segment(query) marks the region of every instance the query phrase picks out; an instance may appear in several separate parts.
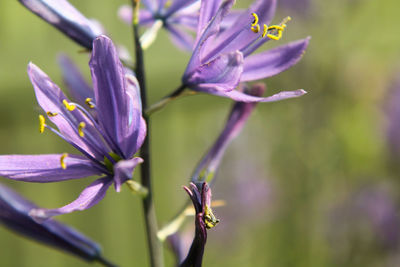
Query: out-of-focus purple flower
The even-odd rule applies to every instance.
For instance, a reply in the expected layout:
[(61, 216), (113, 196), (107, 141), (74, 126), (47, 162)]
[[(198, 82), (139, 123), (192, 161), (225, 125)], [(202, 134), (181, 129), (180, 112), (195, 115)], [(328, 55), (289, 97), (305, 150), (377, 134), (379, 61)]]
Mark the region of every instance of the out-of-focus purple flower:
[(207, 240), (207, 229), (213, 228), (219, 221), (212, 212), (211, 205), (211, 190), (205, 181), (201, 187), (201, 193), (195, 184), (191, 183), (189, 188), (185, 186), (184, 188), (189, 195), (193, 203), (195, 210), (195, 235), (191, 246), (188, 254), (184, 261), (179, 265), (182, 267), (189, 267), (187, 266), (200, 267), (202, 264), (202, 260), (204, 252), (204, 248)]
[(53, 216), (89, 208), (97, 203), (104, 197), (109, 186), (114, 183), (115, 189), (119, 192), (122, 184), (132, 177), (132, 173), (137, 164), (142, 162), (141, 158), (133, 157), (143, 143), (146, 132), (146, 126), (142, 116), (140, 93), (136, 78), (130, 75), (125, 75), (124, 70), (112, 41), (107, 36), (99, 36), (93, 43), (92, 57), (90, 61), (94, 92), (94, 99), (86, 99), (87, 106), (96, 113), (96, 119), (80, 104), (70, 102), (60, 89), (45, 73), (31, 62), (28, 67), (28, 74), (35, 90), (37, 100), (51, 122), (57, 126), (58, 130), (46, 124), (44, 115), (39, 115), (40, 132), (47, 128), (65, 140), (84, 155), (53, 154), (43, 155), (8, 155), (0, 156), (0, 175), (14, 180), (43, 183), (82, 178), (93, 175), (102, 175), (103, 177), (96, 180), (86, 188), (76, 200), (66, 206), (56, 209), (35, 209), (30, 212), (39, 222)]
[[(216, 141), (197, 166), (192, 176), (192, 182), (199, 183), (206, 181), (210, 183), (214, 177), (221, 160), (230, 142), (239, 134), (252, 112), (256, 105), (256, 103), (252, 103), (236, 102), (233, 106), (228, 118), (228, 119), (222, 132)], [(261, 96), (265, 90), (265, 86), (262, 84), (255, 84), (250, 87), (243, 83), (239, 88), (238, 92), (244, 91), (247, 95), (257, 97)]]
[(19, 0), (19, 2), (32, 12), (55, 27), (69, 37), (81, 45), (89, 49), (92, 49), (92, 41), (104, 31), (97, 22), (88, 19), (66, 0)]
[(385, 109), (387, 116), (388, 123), (386, 132), (387, 136), (388, 146), (392, 155), (396, 157), (396, 158), (400, 158), (400, 104), (399, 106), (400, 98), (400, 78), (396, 78), (391, 84), (389, 90), (387, 102), (385, 104)]
[[(139, 24), (150, 28), (144, 33), (141, 39), (142, 46), (145, 48), (149, 46), (154, 40), (159, 29), (163, 27), (168, 31), (173, 42), (180, 48), (186, 50), (190, 50), (193, 49), (194, 39), (190, 33), (195, 32), (198, 22), (199, 0), (174, 0), (170, 1), (162, 0), (147, 0), (143, 1), (145, 8), (140, 10), (139, 17)], [(127, 5), (123, 5), (118, 12), (121, 19), (128, 24), (132, 24), (132, 7)]]
[(38, 208), (38, 207), (9, 188), (0, 184), (0, 223), (19, 234), (52, 247), (68, 252), (87, 260), (91, 261), (101, 259), (101, 250), (99, 245), (79, 232), (68, 226), (51, 219), (41, 224), (35, 222), (31, 216), (29, 216), (29, 210)]
[[(294, 91), (284, 91), (269, 97), (257, 97), (248, 95), (236, 90), (234, 90), (240, 82), (252, 81), (267, 78), (278, 74), (294, 65), (299, 61), (308, 45), (309, 38), (297, 41), (266, 51), (251, 55), (260, 46), (272, 39), (279, 40), (286, 26), (287, 18), (280, 25), (267, 26), (275, 13), (276, 0), (258, 0), (248, 9), (232, 17), (229, 12), (235, 0), (217, 0), (202, 0), (196, 39), (192, 56), (182, 78), (182, 83), (193, 90), (229, 98), (243, 102), (272, 102), (300, 96), (307, 93), (301, 89)], [(226, 16), (229, 20), (230, 27), (223, 23)]]
[(340, 204), (334, 208), (329, 217), (330, 225), (328, 236), (339, 254), (338, 256), (339, 260), (346, 260), (346, 257), (354, 258), (357, 254), (364, 258), (367, 249), (373, 249), (375, 252), (377, 247), (381, 248), (386, 253), (390, 253), (394, 251), (398, 251), (400, 242), (400, 219), (394, 193), (386, 183), (379, 185), (371, 185), (365, 186), (349, 196)]
[(311, 5), (310, 0), (280, 0), (279, 3), (279, 7), (282, 7), (283, 9), (288, 10), (295, 12), (299, 14), (307, 14), (309, 10)]

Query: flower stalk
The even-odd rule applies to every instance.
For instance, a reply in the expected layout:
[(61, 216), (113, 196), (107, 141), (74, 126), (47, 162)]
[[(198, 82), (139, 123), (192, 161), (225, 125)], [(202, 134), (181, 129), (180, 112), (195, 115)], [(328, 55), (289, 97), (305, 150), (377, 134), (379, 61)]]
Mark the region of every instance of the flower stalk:
[[(146, 195), (142, 200), (146, 229), (147, 239), (149, 250), (151, 266), (156, 267), (164, 267), (163, 256), (163, 249), (161, 241), (157, 237), (158, 228), (157, 221), (153, 199), (153, 195), (151, 181), (151, 168), (150, 145), (150, 121), (149, 116), (145, 113), (143, 113), (143, 117), (147, 125), (147, 135), (140, 151), (140, 154), (144, 161), (144, 163), (141, 167), (141, 184), (148, 190)], [(136, 60), (136, 73), (140, 88), (143, 111), (147, 109), (147, 96), (144, 65), (143, 52), (142, 46), (141, 46), (138, 26), (138, 15), (140, 0), (132, 0), (133, 14), (132, 22)]]

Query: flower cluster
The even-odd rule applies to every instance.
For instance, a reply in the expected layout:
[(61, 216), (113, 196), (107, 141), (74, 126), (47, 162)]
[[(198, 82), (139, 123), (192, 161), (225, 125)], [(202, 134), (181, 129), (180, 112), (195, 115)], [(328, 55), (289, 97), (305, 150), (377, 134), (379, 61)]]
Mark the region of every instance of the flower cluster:
[[(215, 182), (216, 172), (228, 145), (238, 135), (258, 102), (272, 102), (305, 95), (305, 90), (283, 91), (268, 97), (262, 97), (266, 88), (264, 84), (250, 82), (272, 77), (295, 65), (303, 55), (309, 43), (309, 37), (265, 51), (254, 53), (263, 45), (271, 41), (279, 41), (288, 27), (289, 16), (277, 24), (271, 24), (276, 7), (276, 0), (257, 0), (246, 10), (231, 10), (235, 0), (143, 0), (144, 8), (139, 8), (139, 1), (133, 0), (133, 6), (122, 6), (119, 10), (120, 17), (134, 28), (136, 47), (136, 66), (122, 60), (111, 39), (105, 35), (100, 24), (85, 17), (66, 0), (19, 0), (23, 5), (92, 53), (89, 65), (93, 84), (89, 85), (72, 62), (64, 55), (59, 58), (65, 81), (73, 100), (69, 99), (57, 85), (38, 67), (32, 63), (28, 63), (28, 75), (43, 113), (39, 115), (39, 132), (50, 131), (74, 147), (80, 154), (12, 155), (0, 155), (0, 176), (17, 181), (44, 183), (56, 182), (93, 176), (100, 176), (84, 189), (77, 199), (62, 207), (53, 209), (39, 208), (0, 185), (0, 206), (11, 213), (9, 217), (0, 212), (0, 219), (10, 228), (48, 244), (51, 238), (56, 238), (55, 246), (87, 259), (96, 259), (107, 265), (100, 255), (96, 244), (49, 218), (54, 216), (90, 208), (104, 198), (108, 189), (112, 184), (118, 193), (125, 182), (132, 190), (142, 192), (144, 210), (153, 266), (161, 266), (162, 248), (158, 243), (177, 233), (184, 217), (188, 214), (195, 215), (195, 237), (187, 255), (179, 261), (181, 266), (201, 266), (208, 231), (220, 221), (213, 215), (210, 186)], [(161, 28), (165, 28), (177, 46), (192, 53), (182, 77), (179, 89), (171, 94), (168, 101), (173, 99), (187, 89), (195, 93), (200, 92), (228, 98), (235, 101), (222, 132), (195, 169), (190, 180), (190, 186), (184, 188), (191, 198), (194, 209), (186, 206), (183, 212), (166, 227), (157, 232), (150, 182), (150, 152), (147, 133), (150, 113), (145, 100), (146, 94), (143, 60), (143, 50), (156, 40), (157, 34)], [(142, 162), (141, 184), (132, 180), (135, 167)], [(139, 40), (138, 27), (145, 27), (146, 30)], [(161, 108), (166, 99), (162, 99), (156, 107)], [(140, 151), (140, 158), (134, 155)]]

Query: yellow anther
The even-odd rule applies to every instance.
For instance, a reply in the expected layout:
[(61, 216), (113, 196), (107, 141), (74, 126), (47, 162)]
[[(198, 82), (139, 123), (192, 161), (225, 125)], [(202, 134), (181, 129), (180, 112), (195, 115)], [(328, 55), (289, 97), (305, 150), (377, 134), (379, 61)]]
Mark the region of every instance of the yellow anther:
[(210, 229), (216, 226), (220, 221), (220, 220), (215, 217), (213, 213), (211, 208), (207, 205), (205, 205), (204, 218), (204, 222), (206, 226), (207, 229)]
[(81, 137), (84, 137), (84, 133), (83, 129), (86, 127), (86, 123), (84, 122), (80, 122), (78, 128), (78, 132)]
[(252, 15), (254, 18), (254, 19), (251, 25), (253, 27), (257, 25), (259, 21), (258, 15), (256, 13), (252, 13)]
[(46, 114), (50, 117), (54, 117), (55, 116), (59, 114), (55, 112), (51, 112), (49, 110)]
[(260, 27), (257, 23), (257, 25), (251, 27), (251, 29), (254, 33), (258, 33), (260, 31)]
[(60, 162), (62, 169), (66, 169), (67, 167), (66, 163), (65, 162), (65, 158), (68, 157), (68, 153), (63, 153), (60, 159)]
[(263, 30), (262, 37), (264, 38), (268, 31), (268, 27), (265, 23), (263, 26)]
[(86, 98), (85, 101), (86, 105), (90, 108), (93, 109), (95, 106), (92, 101), (92, 98)]
[(77, 107), (73, 104), (67, 103), (69, 102), (65, 99), (64, 98), (63, 102), (62, 102), (67, 110), (72, 111)]
[(45, 123), (45, 117), (43, 115), (39, 115), (39, 132), (42, 133), (44, 132), (46, 124)]
[(267, 34), (267, 37), (274, 40), (280, 40), (282, 36), (282, 31), (278, 31), (277, 35), (271, 34)]

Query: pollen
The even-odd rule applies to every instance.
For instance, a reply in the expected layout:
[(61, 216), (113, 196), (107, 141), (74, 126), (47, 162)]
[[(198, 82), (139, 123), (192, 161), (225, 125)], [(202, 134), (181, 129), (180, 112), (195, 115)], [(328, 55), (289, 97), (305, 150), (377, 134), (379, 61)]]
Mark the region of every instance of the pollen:
[(268, 27), (265, 23), (263, 26), (263, 30), (262, 37), (264, 38), (268, 31)]
[(46, 113), (49, 117), (54, 117), (54, 116), (58, 115), (58, 113), (49, 111)]
[(42, 133), (44, 132), (46, 124), (45, 123), (45, 117), (43, 115), (39, 115), (39, 132)]
[(63, 170), (64, 168), (64, 171), (67, 167), (66, 163), (65, 162), (65, 158), (68, 157), (68, 153), (63, 153), (60, 159), (60, 163)]
[(257, 23), (257, 25), (251, 27), (251, 29), (254, 33), (258, 33), (260, 31), (260, 27)]
[(95, 106), (92, 101), (92, 98), (86, 98), (85, 101), (86, 105), (90, 108), (92, 109), (96, 107)]
[(83, 129), (86, 127), (86, 123), (84, 122), (80, 122), (78, 128), (78, 132), (81, 137), (84, 137), (84, 133)]
[(207, 229), (210, 229), (216, 226), (220, 221), (220, 220), (215, 217), (213, 213), (211, 208), (207, 205), (205, 205), (204, 218), (204, 222)]
[(258, 15), (256, 13), (252, 13), (252, 15), (254, 18), (254, 19), (251, 25), (252, 27), (257, 25), (259, 21)]
[(73, 104), (70, 104), (65, 98), (62, 102), (67, 110), (72, 111), (77, 107)]

